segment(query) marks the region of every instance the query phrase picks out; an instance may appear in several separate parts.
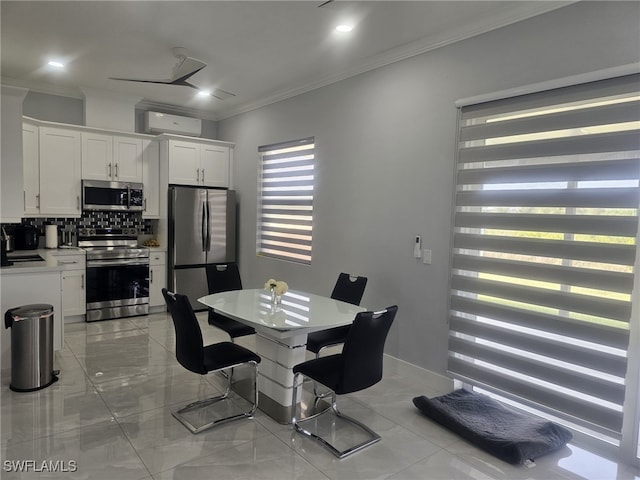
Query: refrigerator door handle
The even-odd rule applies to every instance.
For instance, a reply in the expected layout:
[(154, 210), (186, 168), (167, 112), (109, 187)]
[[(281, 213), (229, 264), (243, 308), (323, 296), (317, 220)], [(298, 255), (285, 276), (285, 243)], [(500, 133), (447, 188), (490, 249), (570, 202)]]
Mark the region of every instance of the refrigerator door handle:
[(211, 227), (210, 208), (210, 204), (211, 203), (207, 202), (206, 207), (207, 230), (206, 243), (206, 250), (209, 251), (211, 250)]
[(206, 218), (206, 211), (205, 213), (206, 206), (206, 202), (203, 202), (202, 209), (201, 229), (202, 237), (201, 236), (202, 244), (202, 251), (206, 253), (206, 240), (207, 236), (208, 222)]

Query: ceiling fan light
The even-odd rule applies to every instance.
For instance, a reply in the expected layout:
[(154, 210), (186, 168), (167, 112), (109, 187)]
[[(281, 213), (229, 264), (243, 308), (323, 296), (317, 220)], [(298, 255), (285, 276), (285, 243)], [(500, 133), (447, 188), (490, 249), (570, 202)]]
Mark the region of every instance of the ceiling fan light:
[(211, 96), (211, 91), (205, 90), (202, 90), (198, 91), (197, 95), (200, 96), (204, 97)]
[(64, 68), (65, 66), (64, 64), (58, 61), (52, 60), (48, 62), (48, 64), (49, 66), (57, 68)]

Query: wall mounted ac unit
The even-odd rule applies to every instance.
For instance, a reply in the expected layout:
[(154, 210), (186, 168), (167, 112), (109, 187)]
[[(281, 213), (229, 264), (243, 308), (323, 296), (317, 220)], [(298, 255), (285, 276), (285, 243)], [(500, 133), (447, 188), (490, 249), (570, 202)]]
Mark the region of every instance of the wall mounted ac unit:
[(167, 133), (191, 136), (201, 136), (202, 132), (202, 123), (201, 119), (180, 116), (150, 111), (145, 112), (145, 132), (158, 134), (161, 133)]

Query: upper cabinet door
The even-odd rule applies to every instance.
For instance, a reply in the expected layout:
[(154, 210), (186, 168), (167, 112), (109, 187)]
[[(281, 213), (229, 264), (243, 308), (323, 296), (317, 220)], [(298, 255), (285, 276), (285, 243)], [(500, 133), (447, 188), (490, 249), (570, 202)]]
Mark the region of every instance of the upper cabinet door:
[(190, 185), (200, 185), (200, 144), (182, 141), (171, 140), (168, 145), (169, 169), (169, 183), (173, 184)]
[(142, 214), (143, 218), (160, 218), (160, 164), (159, 145), (157, 141), (143, 140), (143, 191), (144, 195), (143, 212)]
[(114, 162), (113, 181), (134, 182), (143, 182), (143, 176), (142, 172), (143, 162), (143, 144), (142, 139), (138, 138), (113, 136), (113, 143), (114, 153), (113, 158)]
[(82, 179), (131, 182), (142, 182), (142, 139), (124, 136), (116, 136), (91, 132), (82, 132)]
[(82, 178), (86, 179), (111, 181), (115, 168), (113, 160), (113, 140), (111, 135), (107, 135), (90, 132), (82, 132), (81, 136), (82, 142)]
[(27, 123), (23, 123), (23, 165), (24, 187), (24, 215), (38, 215), (40, 212), (40, 179), (39, 156), (39, 131), (38, 126)]
[(203, 186), (220, 187), (229, 187), (229, 148), (224, 146), (204, 144), (201, 147), (201, 177)]
[(80, 132), (61, 128), (45, 127), (39, 127), (40, 176), (40, 213), (55, 216), (62, 216), (79, 217), (81, 212), (80, 197), (81, 181), (81, 137)]

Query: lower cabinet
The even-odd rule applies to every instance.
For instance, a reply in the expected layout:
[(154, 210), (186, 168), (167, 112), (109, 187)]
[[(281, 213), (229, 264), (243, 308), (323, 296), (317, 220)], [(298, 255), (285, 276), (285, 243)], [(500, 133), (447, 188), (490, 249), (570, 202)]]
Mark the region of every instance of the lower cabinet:
[(150, 310), (157, 306), (156, 310), (160, 310), (165, 308), (165, 302), (161, 292), (162, 288), (166, 288), (166, 252), (152, 252), (150, 254), (149, 264), (150, 262), (149, 295), (149, 304)]
[(63, 311), (65, 318), (73, 316), (86, 315), (86, 306), (85, 269), (81, 270), (74, 270), (64, 271), (62, 275), (63, 303)]
[(62, 307), (65, 323), (71, 323), (73, 320), (68, 317), (82, 316), (86, 314), (86, 262), (84, 253), (80, 254), (73, 251), (58, 250), (51, 254), (55, 257), (58, 264), (64, 267), (62, 274)]

